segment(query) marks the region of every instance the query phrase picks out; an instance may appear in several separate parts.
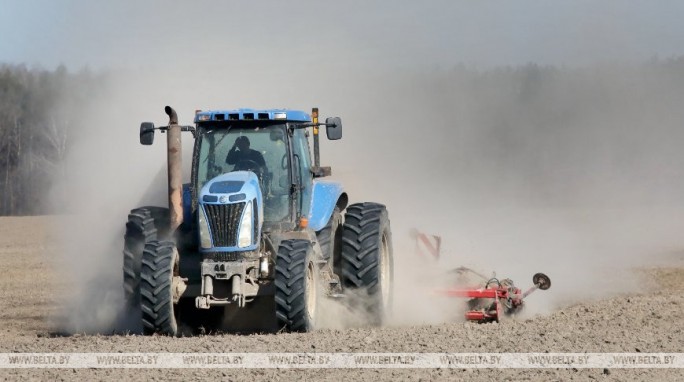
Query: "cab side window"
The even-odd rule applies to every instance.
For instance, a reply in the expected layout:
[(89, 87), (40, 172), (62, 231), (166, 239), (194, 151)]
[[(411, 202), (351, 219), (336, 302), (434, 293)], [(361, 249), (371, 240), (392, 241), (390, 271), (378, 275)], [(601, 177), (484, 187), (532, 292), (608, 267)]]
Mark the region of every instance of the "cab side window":
[(301, 184), (301, 196), (300, 203), (302, 216), (308, 216), (311, 199), (312, 185), (313, 177), (311, 171), (311, 161), (308, 142), (304, 129), (295, 129), (293, 135), (293, 147), (296, 158), (295, 160), (298, 161), (299, 177)]

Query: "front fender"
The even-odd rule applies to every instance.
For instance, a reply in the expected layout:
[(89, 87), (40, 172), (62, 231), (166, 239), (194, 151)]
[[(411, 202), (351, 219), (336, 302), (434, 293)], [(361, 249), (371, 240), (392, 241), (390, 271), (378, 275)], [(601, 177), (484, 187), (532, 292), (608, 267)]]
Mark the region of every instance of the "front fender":
[[(325, 227), (331, 216), (341, 197), (346, 201), (346, 195), (341, 184), (336, 182), (323, 180), (314, 180), (312, 190), (311, 206), (308, 218), (308, 227), (315, 231), (318, 231)], [(346, 203), (340, 208), (344, 208)]]

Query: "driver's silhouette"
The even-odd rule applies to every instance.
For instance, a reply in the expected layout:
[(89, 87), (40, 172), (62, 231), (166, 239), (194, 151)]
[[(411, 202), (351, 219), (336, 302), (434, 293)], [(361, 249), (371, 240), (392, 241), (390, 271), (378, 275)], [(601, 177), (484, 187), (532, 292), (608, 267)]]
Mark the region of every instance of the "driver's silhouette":
[[(233, 146), (229, 152), (226, 159), (227, 164), (235, 165), (236, 169), (251, 169), (255, 164), (259, 166), (261, 170), (265, 170), (265, 161), (262, 154), (258, 151), (250, 149), (250, 142), (247, 136), (240, 136), (236, 138)], [(256, 171), (260, 169), (252, 169)]]

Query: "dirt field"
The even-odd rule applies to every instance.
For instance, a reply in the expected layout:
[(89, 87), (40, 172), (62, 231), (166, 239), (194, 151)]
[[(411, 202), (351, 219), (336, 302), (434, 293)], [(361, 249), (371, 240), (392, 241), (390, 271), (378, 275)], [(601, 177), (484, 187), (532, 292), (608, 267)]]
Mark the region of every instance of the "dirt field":
[[(70, 276), (56, 272), (56, 240), (49, 227), (58, 222), (53, 217), (30, 217), (26, 218), (0, 218), (0, 263), (4, 272), (0, 281), (0, 352), (547, 352), (683, 352), (684, 326), (681, 316), (684, 308), (684, 256), (675, 254), (674, 265), (666, 268), (635, 270), (664, 290), (647, 290), (640, 294), (622, 295), (585, 304), (571, 305), (547, 315), (486, 325), (458, 322), (433, 325), (375, 328), (326, 329), (307, 334), (279, 334), (225, 335), (172, 338), (117, 334), (111, 335), (62, 335), (58, 322), (64, 311), (60, 309), (60, 296), (68, 287)], [(18, 370), (0, 370), (2, 380), (203, 380), (207, 379), (234, 380), (376, 380), (618, 380), (684, 380), (684, 371), (680, 369), (590, 369), (568, 370), (561, 369), (447, 370), (434, 369), (336, 370), (118, 370), (114, 369)]]

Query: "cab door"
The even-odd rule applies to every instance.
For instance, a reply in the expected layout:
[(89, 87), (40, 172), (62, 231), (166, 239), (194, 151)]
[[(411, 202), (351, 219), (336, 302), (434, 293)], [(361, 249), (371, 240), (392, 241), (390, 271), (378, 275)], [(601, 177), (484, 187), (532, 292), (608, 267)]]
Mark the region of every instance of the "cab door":
[(300, 216), (308, 216), (311, 202), (313, 176), (311, 170), (312, 165), (310, 155), (308, 140), (305, 129), (294, 129), (292, 136), (293, 157), (294, 159), (293, 172), (297, 172), (299, 191), (296, 206)]

